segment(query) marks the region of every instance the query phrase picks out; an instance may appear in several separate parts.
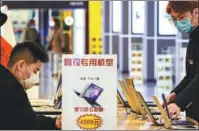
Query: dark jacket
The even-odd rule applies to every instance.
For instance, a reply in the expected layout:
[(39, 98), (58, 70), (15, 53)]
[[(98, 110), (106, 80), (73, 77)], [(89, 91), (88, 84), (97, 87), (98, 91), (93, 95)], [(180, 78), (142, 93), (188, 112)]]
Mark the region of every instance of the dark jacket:
[(174, 101), (181, 109), (182, 111), (185, 110), (186, 110), (187, 117), (188, 116), (198, 121), (199, 123), (199, 25), (190, 35), (190, 40), (188, 44), (186, 56), (186, 75), (182, 81), (179, 84), (172, 92), (175, 92), (177, 95)]
[(33, 110), (33, 109), (30, 104), (29, 100), (26, 93), (23, 88), (11, 73), (5, 68), (0, 64), (0, 114), (0, 130), (3, 129), (11, 129), (9, 130), (15, 129), (13, 130), (22, 129), (35, 129), (33, 130), (40, 129), (56, 129), (55, 126), (55, 117), (54, 119), (49, 117), (41, 116), (37, 115)]

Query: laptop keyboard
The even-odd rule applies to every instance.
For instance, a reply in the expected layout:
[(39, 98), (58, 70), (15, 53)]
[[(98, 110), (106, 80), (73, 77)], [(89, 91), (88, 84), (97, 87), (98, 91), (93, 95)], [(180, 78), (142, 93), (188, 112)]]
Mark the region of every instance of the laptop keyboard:
[(181, 120), (172, 120), (172, 125), (194, 125), (194, 123), (190, 122), (191, 121)]
[(48, 106), (43, 106), (41, 107), (33, 107), (33, 110), (37, 112), (48, 112), (57, 111), (61, 111), (61, 109), (55, 109), (54, 107)]

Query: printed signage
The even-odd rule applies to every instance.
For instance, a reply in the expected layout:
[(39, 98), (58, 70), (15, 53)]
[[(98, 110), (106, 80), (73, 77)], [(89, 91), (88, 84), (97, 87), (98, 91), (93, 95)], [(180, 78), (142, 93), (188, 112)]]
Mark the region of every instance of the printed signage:
[(63, 91), (63, 105), (62, 122), (63, 120), (62, 129), (65, 130), (112, 130), (117, 129), (117, 59), (116, 55), (86, 55), (82, 56), (74, 55), (63, 55), (62, 58)]

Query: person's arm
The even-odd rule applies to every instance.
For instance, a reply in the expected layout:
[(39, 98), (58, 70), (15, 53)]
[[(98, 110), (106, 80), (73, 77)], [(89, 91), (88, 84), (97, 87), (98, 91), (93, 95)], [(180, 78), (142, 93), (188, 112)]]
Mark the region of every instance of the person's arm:
[(176, 93), (177, 96), (188, 84), (188, 80), (186, 75), (181, 81), (176, 87), (177, 88), (175, 88), (170, 92), (172, 93)]
[(195, 99), (196, 99), (199, 93), (199, 87), (198, 89), (199, 83), (199, 74), (197, 73), (192, 80), (190, 84), (188, 84), (186, 88), (181, 91), (180, 94), (177, 95), (174, 101), (174, 103), (175, 103), (180, 107), (181, 111), (186, 110), (184, 109), (188, 108), (189, 104), (190, 106), (194, 100)]

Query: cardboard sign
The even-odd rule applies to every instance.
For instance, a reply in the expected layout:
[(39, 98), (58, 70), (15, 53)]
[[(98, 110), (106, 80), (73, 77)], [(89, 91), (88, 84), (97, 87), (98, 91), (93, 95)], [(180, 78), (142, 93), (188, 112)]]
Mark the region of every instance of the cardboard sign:
[(82, 56), (72, 55), (62, 55), (62, 64), (63, 86), (63, 100), (62, 129), (65, 130), (112, 130), (117, 129), (117, 59), (116, 55), (86, 55)]

